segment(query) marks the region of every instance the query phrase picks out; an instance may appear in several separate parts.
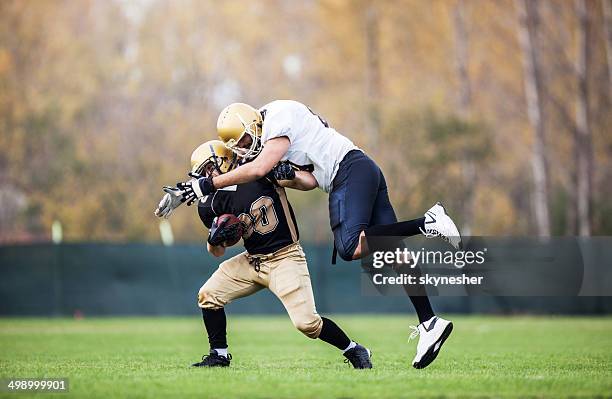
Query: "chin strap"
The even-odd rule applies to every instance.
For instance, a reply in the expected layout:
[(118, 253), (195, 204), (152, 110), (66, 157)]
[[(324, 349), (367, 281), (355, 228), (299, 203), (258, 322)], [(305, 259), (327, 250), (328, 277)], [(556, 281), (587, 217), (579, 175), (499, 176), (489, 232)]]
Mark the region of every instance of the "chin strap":
[(209, 147), (210, 150), (212, 155), (214, 165), (216, 170), (220, 173), (221, 173), (219, 162), (212, 144), (210, 144)]

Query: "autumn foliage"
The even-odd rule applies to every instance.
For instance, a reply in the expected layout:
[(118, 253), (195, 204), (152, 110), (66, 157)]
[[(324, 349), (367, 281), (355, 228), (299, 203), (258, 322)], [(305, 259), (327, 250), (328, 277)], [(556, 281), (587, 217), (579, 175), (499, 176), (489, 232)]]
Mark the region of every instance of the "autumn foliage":
[[(384, 170), (396, 210), (402, 218), (418, 217), (434, 202), (441, 199), (465, 231), (474, 234), (578, 234), (586, 217), (589, 235), (612, 233), (612, 138), (610, 123), (612, 39), (609, 3), (603, 0), (553, 1), (419, 1), (415, 0), (223, 1), (116, 0), (42, 1), (4, 0), (0, 2), (0, 242), (49, 240), (52, 221), (60, 220), (67, 240), (159, 241), (158, 220), (152, 215), (165, 185), (185, 179), (191, 151), (203, 141), (214, 138), (217, 113), (230, 102), (243, 101), (258, 107), (273, 99), (288, 98), (304, 102), (376, 159)], [(304, 240), (328, 241), (327, 196), (318, 191), (306, 193), (290, 192)], [(205, 235), (193, 209), (179, 209), (170, 221), (179, 241), (201, 241)], [(538, 101), (529, 101), (531, 71), (525, 60), (531, 49), (536, 60)], [(545, 186), (534, 180), (534, 163), (544, 165)], [(550, 220), (546, 231), (540, 223), (541, 204)], [(542, 125), (534, 127), (533, 107), (537, 106)], [(537, 199), (545, 188), (545, 201)], [(541, 132), (542, 148), (536, 147)]]

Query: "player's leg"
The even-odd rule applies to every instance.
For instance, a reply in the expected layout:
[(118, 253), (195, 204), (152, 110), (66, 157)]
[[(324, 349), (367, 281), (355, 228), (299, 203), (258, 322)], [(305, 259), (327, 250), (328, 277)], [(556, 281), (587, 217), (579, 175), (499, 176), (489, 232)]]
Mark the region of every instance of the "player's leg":
[[(353, 152), (348, 159), (342, 160), (348, 162), (340, 168), (334, 182), (334, 188), (330, 196), (330, 216), (337, 250), (341, 257), (346, 260), (354, 259), (361, 255), (361, 233), (372, 225), (398, 225), (396, 216), (388, 197), (388, 191), (384, 177), (379, 167), (369, 158), (361, 152)], [(416, 296), (410, 298), (421, 321), (425, 321), (434, 316), (427, 296)], [(412, 226), (406, 225), (405, 233), (418, 231), (419, 224), (415, 222)]]
[[(350, 208), (350, 212), (340, 212), (340, 222), (334, 231), (340, 254), (342, 249), (355, 248), (354, 258), (360, 256), (361, 244), (355, 245), (354, 240), (354, 233), (366, 218), (364, 214), (369, 207), (371, 212), (368, 218), (369, 225), (364, 228), (367, 234), (371, 225), (391, 227), (404, 230), (400, 231), (390, 230), (388, 234), (382, 235), (401, 235), (406, 236), (416, 232), (419, 227), (418, 221), (398, 223), (388, 196), (388, 192), (384, 177), (378, 167), (372, 161), (368, 162), (361, 157), (361, 161), (355, 162), (360, 168), (350, 168), (348, 174), (344, 176), (345, 191), (342, 198), (345, 210)], [(424, 288), (420, 287), (420, 292), (414, 292), (414, 286), (407, 293), (416, 310), (420, 323), (417, 329), (421, 334), (417, 348), (417, 353), (413, 361), (413, 366), (419, 368), (425, 367), (435, 359), (442, 345), (452, 330), (452, 323), (448, 321), (435, 316)], [(370, 171), (374, 171), (377, 175), (377, 179), (373, 177)], [(373, 202), (371, 193), (376, 193)], [(345, 252), (343, 258), (349, 257)]]
[[(398, 224), (396, 215), (388, 196), (388, 190), (384, 176), (380, 171), (380, 184), (377, 190), (378, 194), (374, 204), (371, 219), (371, 223), (376, 226), (379, 225), (389, 225)], [(421, 284), (417, 286), (405, 286), (404, 288), (414, 307), (420, 324), (432, 318), (434, 313), (425, 289)], [(410, 273), (414, 274), (419, 272), (419, 268), (410, 269)], [(394, 266), (394, 270), (398, 273), (402, 273), (402, 271)], [(370, 230), (369, 227), (366, 232)]]
[(422, 234), (429, 238), (438, 237), (448, 242), (456, 249), (461, 249), (461, 236), (454, 222), (446, 212), (446, 209), (438, 202), (427, 211), (424, 216), (416, 219), (406, 221), (396, 222), (386, 224), (382, 223), (374, 223), (361, 232), (358, 244), (353, 255), (353, 259), (359, 259), (367, 254), (367, 249), (362, 248), (363, 238), (367, 236), (374, 237), (398, 237), (405, 238), (417, 235)]
[(196, 367), (206, 367), (229, 366), (231, 358), (228, 349), (226, 334), (226, 318), (224, 306), (235, 299), (247, 296), (258, 291), (264, 287), (254, 281), (254, 272), (244, 252), (223, 262), (219, 267), (200, 289), (198, 293), (198, 305), (201, 309), (205, 328), (207, 333), (210, 347), (209, 355), (203, 356), (202, 361), (192, 365)]
[[(362, 256), (361, 239), (364, 233), (368, 235), (405, 236), (420, 234), (425, 225), (425, 217), (410, 221), (398, 222), (394, 211), (388, 197), (388, 191), (384, 175), (374, 161), (361, 152), (352, 152), (347, 155), (348, 159), (342, 160), (348, 162), (341, 166), (334, 181), (334, 188), (330, 196), (330, 215), (336, 246), (341, 257), (346, 260), (356, 259)], [(434, 316), (427, 295), (424, 291), (410, 296), (419, 317), (420, 322), (425, 322)]]
[(373, 160), (360, 151), (352, 151), (346, 155), (341, 163), (333, 182), (333, 186), (329, 196), (330, 225), (334, 234), (335, 246), (341, 258), (345, 260), (355, 260), (367, 255), (366, 249), (361, 247), (362, 237), (367, 234), (373, 236), (394, 236), (407, 237), (419, 234), (424, 234), (428, 237), (441, 237), (457, 248), (460, 246), (460, 235), (454, 223), (440, 204), (436, 204), (426, 212), (424, 217), (408, 221), (372, 224), (371, 219), (374, 203), (378, 194), (377, 189), (380, 184), (380, 169)]
[(461, 236), (454, 222), (447, 213), (445, 208), (438, 202), (427, 211), (423, 217), (412, 220), (385, 224), (374, 223), (364, 231), (363, 235), (370, 236), (389, 236), (408, 237), (420, 234), (424, 234), (427, 237), (438, 237), (450, 243), (456, 249), (461, 249)]
[[(415, 328), (411, 337), (419, 336), (419, 341), (417, 345), (417, 352), (413, 361), (414, 368), (423, 368), (430, 364), (437, 356), (444, 342), (450, 334), (453, 327), (452, 322), (435, 316), (424, 286), (420, 285), (416, 286), (403, 286), (416, 310), (419, 320), (419, 325)], [(388, 196), (388, 191), (384, 177), (381, 171), (379, 194), (373, 207), (372, 224), (377, 225), (388, 225), (393, 226), (397, 219), (391, 203)], [(401, 270), (401, 268), (396, 268), (396, 272), (401, 273), (409, 273), (413, 275), (420, 274), (420, 267), (412, 268), (405, 265), (399, 267), (406, 267), (410, 270)]]
[(299, 244), (294, 244), (289, 250), (277, 255), (265, 263), (270, 268), (269, 277), (269, 289), (280, 299), (287, 311), (295, 327), (308, 337), (314, 339), (318, 338), (338, 348), (355, 368), (371, 368), (370, 351), (366, 348), (351, 340), (341, 328), (330, 319), (320, 316), (317, 312), (310, 278), (305, 256), (303, 251)]
[[(367, 156), (359, 152), (352, 152), (347, 155), (348, 159), (343, 160), (335, 179), (330, 197), (330, 219), (337, 249), (341, 257), (346, 260), (356, 259), (366, 254), (361, 247), (362, 242), (361, 237), (369, 231), (372, 235), (397, 236), (408, 236), (420, 233), (426, 222), (425, 218), (404, 222), (398, 222), (388, 197), (387, 187), (379, 167)], [(416, 295), (408, 293), (419, 317), (420, 322), (418, 330), (423, 332), (417, 347), (417, 354), (413, 362), (414, 366), (420, 368), (427, 366), (435, 358), (442, 344), (452, 329), (452, 323), (434, 316), (430, 303), (423, 288), (421, 292)], [(379, 229), (373, 228), (380, 225)]]

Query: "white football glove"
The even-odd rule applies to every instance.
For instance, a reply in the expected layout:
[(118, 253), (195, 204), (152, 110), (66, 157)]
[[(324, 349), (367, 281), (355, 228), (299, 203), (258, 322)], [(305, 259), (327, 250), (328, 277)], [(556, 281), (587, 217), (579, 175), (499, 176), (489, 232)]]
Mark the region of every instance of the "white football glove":
[[(212, 181), (212, 177), (205, 177), (189, 172), (189, 176), (193, 178), (186, 182), (179, 182), (176, 187), (164, 186), (162, 190), (166, 193), (160, 202), (154, 214), (159, 217), (169, 218), (173, 211), (185, 202), (190, 206), (198, 200), (215, 191)], [(203, 193), (203, 187), (207, 191)]]
[(154, 213), (157, 217), (168, 219), (176, 208), (178, 208), (185, 200), (184, 198), (185, 190), (182, 190), (176, 187), (164, 186), (162, 190), (166, 193), (161, 200), (157, 208)]

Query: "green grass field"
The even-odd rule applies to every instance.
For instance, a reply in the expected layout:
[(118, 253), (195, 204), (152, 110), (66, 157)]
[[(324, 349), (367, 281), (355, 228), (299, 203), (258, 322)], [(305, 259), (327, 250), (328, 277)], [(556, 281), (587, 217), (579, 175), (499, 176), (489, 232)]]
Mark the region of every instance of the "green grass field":
[[(409, 319), (395, 316), (339, 316), (334, 318), (352, 337), (373, 350), (374, 370), (355, 370), (346, 365), (338, 351), (322, 342), (309, 340), (294, 330), (287, 317), (233, 317), (229, 315), (230, 352), (235, 356), (229, 369), (192, 369), (186, 367), (208, 350), (200, 318), (125, 318), (72, 320), (66, 319), (0, 319), (0, 377), (69, 377), (71, 397), (129, 397), (300, 398), (496, 397), (612, 397), (612, 318), (474, 317), (453, 317), (455, 329), (437, 360), (428, 369), (416, 370), (409, 366), (417, 341), (407, 342)], [(27, 394), (3, 393), (3, 397), (25, 398)]]

